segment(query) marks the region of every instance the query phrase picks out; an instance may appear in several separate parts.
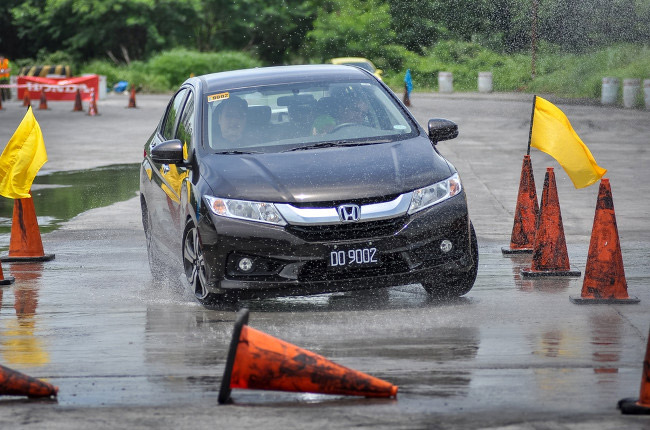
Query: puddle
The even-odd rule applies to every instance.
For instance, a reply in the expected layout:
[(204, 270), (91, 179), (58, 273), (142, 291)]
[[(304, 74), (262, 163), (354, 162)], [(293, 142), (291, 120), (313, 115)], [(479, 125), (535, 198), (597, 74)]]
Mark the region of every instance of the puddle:
[[(117, 202), (124, 201), (134, 197), (139, 187), (139, 179), (138, 174), (139, 164), (123, 164), (85, 170), (45, 173), (36, 177), (32, 186), (32, 195), (41, 233), (45, 233), (55, 230), (64, 222), (90, 209), (107, 206)], [(0, 249), (4, 250), (8, 248), (11, 228), (14, 203), (12, 199), (0, 198)]]

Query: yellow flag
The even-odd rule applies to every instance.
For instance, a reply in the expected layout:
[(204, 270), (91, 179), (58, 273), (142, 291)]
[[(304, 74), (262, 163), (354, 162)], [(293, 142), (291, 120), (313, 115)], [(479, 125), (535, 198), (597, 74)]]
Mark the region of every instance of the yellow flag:
[(598, 165), (587, 146), (583, 143), (572, 127), (568, 119), (562, 111), (550, 102), (540, 97), (536, 97), (533, 119), (530, 145), (552, 156), (563, 168), (572, 181), (576, 188), (584, 188), (598, 181), (607, 171)]
[(33, 114), (31, 106), (27, 112), (11, 139), (0, 156), (0, 195), (14, 199), (30, 197), (29, 191), (36, 174), (47, 160), (47, 155), (42, 134), (40, 127)]

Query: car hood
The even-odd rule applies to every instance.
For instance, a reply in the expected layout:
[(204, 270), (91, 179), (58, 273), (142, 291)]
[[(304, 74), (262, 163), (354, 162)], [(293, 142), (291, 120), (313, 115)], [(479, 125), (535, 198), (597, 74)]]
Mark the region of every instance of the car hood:
[(427, 138), (418, 137), (404, 141), (348, 147), (314, 149), (280, 153), (258, 154), (212, 154), (203, 158), (199, 165), (201, 175), (209, 185), (216, 196), (246, 200), (276, 202), (321, 202), (360, 199), (404, 193), (448, 178), (452, 173), (450, 166), (435, 150)]

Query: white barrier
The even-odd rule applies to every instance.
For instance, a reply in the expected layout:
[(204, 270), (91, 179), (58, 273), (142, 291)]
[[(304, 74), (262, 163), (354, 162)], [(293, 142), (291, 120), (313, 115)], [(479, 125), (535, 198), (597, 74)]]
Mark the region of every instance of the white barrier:
[(478, 72), (478, 91), (481, 93), (489, 93), (493, 91), (493, 77), (492, 72)]
[(640, 87), (640, 79), (624, 79), (623, 84), (623, 106), (626, 108), (634, 108), (637, 103), (637, 99), (639, 95)]
[(439, 72), (438, 77), (439, 93), (453, 93), (453, 74), (450, 72)]
[(616, 104), (618, 97), (619, 79), (614, 77), (606, 77), (602, 79), (601, 104), (606, 105), (611, 105)]

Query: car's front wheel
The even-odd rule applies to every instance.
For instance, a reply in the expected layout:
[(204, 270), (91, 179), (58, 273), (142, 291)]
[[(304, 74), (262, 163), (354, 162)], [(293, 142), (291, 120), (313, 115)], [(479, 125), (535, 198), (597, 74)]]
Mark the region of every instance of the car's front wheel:
[(206, 266), (202, 247), (197, 229), (192, 220), (189, 220), (186, 226), (183, 238), (183, 264), (186, 277), (195, 296), (199, 302), (205, 305), (213, 304), (215, 300), (214, 294), (211, 294), (208, 290), (208, 282), (206, 270)]
[(473, 226), (470, 222), (470, 250), (473, 260), (473, 267), (468, 271), (460, 274), (450, 273), (440, 273), (433, 279), (420, 282), (429, 295), (433, 297), (442, 299), (447, 298), (459, 297), (469, 292), (472, 288), (477, 277), (479, 256), (477, 237)]

